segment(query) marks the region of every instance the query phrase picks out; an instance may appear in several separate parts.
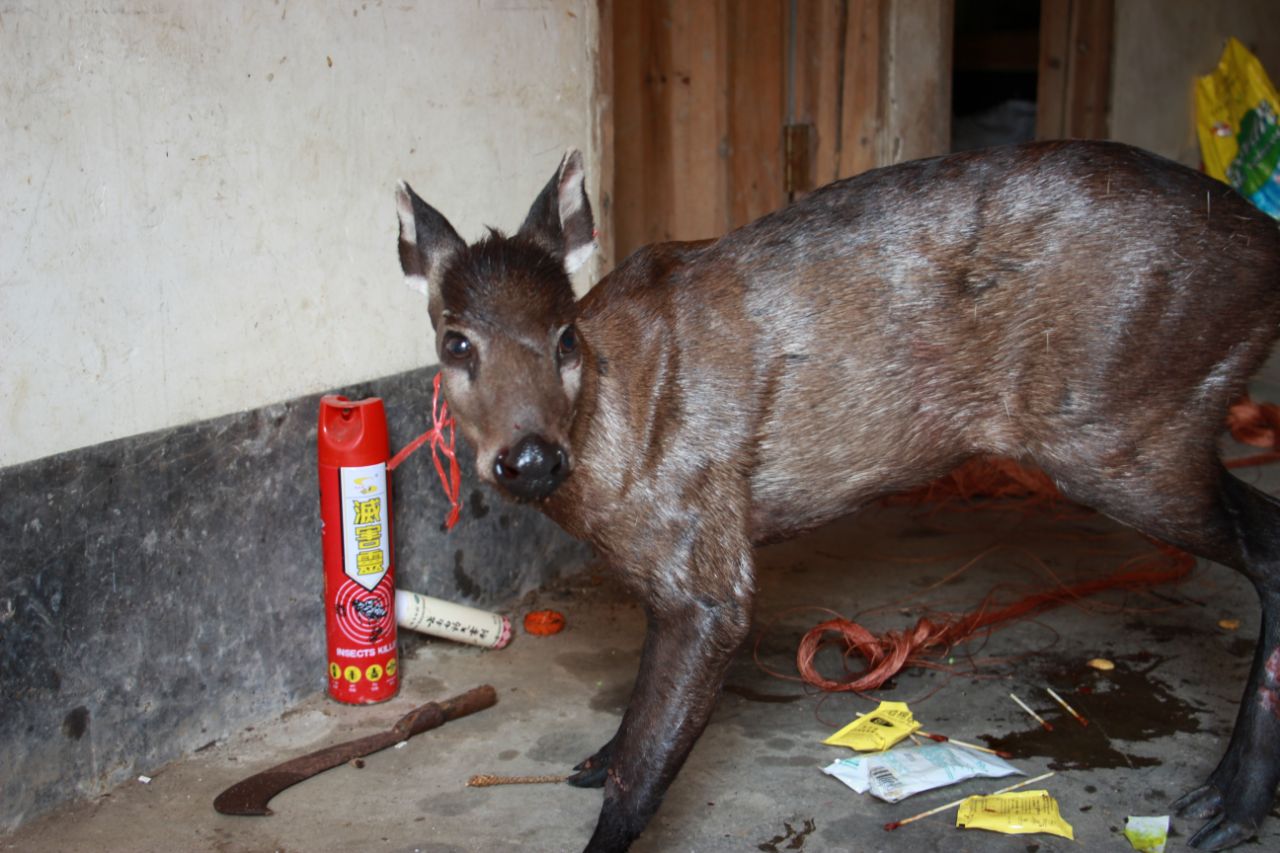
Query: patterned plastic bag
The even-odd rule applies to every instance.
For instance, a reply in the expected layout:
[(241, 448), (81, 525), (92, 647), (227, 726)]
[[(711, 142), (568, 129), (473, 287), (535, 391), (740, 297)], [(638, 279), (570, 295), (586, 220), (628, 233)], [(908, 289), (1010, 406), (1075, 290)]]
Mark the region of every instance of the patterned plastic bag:
[(1197, 79), (1195, 89), (1197, 128), (1205, 170), (1212, 176), (1229, 184), (1269, 215), (1280, 219), (1280, 128), (1277, 124), (1277, 115), (1280, 111), (1280, 98), (1258, 59), (1234, 38), (1229, 38), (1215, 72)]

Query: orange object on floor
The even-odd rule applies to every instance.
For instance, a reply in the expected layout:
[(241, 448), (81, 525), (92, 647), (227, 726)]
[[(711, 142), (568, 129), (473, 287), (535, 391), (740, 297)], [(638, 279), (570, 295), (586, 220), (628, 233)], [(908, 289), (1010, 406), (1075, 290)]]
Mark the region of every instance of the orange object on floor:
[(566, 621), (564, 615), (554, 610), (541, 610), (528, 613), (524, 619), (524, 627), (527, 633), (542, 636), (552, 635), (560, 632), (565, 627)]

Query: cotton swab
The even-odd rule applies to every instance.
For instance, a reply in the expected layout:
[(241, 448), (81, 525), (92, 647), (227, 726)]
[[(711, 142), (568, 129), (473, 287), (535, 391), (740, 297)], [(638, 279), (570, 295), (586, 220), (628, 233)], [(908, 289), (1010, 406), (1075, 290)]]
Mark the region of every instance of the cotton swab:
[(1088, 720), (1081, 715), (1050, 687), (1046, 686), (1046, 690), (1053, 699), (1055, 700), (1084, 727), (1089, 725)]
[(1012, 753), (962, 741), (948, 736), (920, 731), (919, 734), (937, 742), (949, 742), (962, 747), (995, 755), (999, 757), (1007, 759), (1013, 757)]
[(1053, 726), (1034, 711), (1012, 692), (1008, 694), (1017, 704), (1037, 721), (1039, 722), (1046, 731), (1053, 731)]

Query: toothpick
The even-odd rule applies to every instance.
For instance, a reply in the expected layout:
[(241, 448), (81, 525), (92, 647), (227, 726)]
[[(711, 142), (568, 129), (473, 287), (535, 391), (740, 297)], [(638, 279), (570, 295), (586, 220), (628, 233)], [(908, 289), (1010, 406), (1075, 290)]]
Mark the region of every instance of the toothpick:
[[(907, 824), (960, 805), (969, 797), (964, 797), (954, 801), (934, 808), (900, 821), (887, 822), (883, 827), (885, 831), (892, 831)], [(1044, 780), (1055, 775), (1054, 770), (1041, 775), (1018, 783), (999, 790), (988, 796), (997, 796)]]
[(1046, 686), (1046, 690), (1049, 694), (1055, 700), (1083, 726), (1088, 726), (1088, 720), (1081, 715), (1050, 687)]
[(986, 753), (992, 754), (1005, 759), (1013, 758), (1013, 754), (1007, 751), (994, 749), (948, 737), (948, 736), (920, 731), (919, 734), (937, 742), (949, 742), (962, 747)]
[(1017, 704), (1037, 721), (1041, 724), (1044, 729), (1048, 731), (1053, 731), (1053, 726), (1034, 711), (1012, 692), (1008, 694)]

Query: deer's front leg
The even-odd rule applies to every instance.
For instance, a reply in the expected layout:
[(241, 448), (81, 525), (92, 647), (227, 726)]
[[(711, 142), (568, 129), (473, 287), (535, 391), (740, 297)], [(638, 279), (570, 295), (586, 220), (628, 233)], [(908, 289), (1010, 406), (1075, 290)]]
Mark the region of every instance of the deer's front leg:
[(624, 851), (640, 833), (659, 806), (665, 792), (706, 725), (721, 688), (727, 667), (748, 634), (754, 581), (750, 550), (743, 537), (734, 537), (731, 545), (722, 534), (685, 548), (681, 566), (659, 566), (648, 587), (647, 633), (635, 687), (620, 728), (610, 744), (602, 812), (587, 851)]

